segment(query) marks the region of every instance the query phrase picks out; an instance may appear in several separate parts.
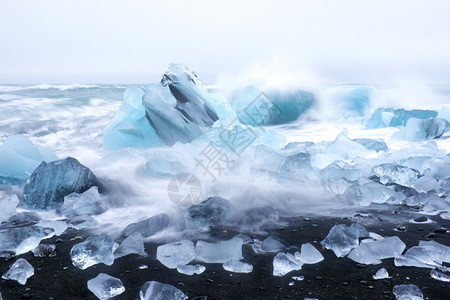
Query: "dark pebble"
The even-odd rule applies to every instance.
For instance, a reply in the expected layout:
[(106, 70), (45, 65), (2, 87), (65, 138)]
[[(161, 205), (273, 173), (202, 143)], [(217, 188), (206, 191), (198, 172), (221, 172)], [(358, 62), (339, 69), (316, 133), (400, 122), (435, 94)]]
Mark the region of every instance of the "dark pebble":
[(319, 225), (315, 223), (314, 222), (311, 226), (314, 228), (320, 227), (319, 226)]
[(447, 229), (443, 227), (440, 227), (436, 229), (435, 228), (434, 233), (446, 233)]
[(33, 297), (33, 295), (28, 293), (26, 293), (22, 295), (23, 300), (24, 299), (28, 299)]
[(385, 279), (381, 281), (383, 282), (383, 283), (387, 285), (391, 285), (391, 282), (389, 280)]
[(343, 282), (344, 287), (345, 286), (348, 286), (350, 284), (347, 282)]
[(48, 297), (48, 300), (55, 300), (55, 298), (53, 297)]
[(368, 268), (367, 267), (367, 265), (365, 264), (358, 264), (360, 263), (356, 264), (356, 267), (362, 269)]
[(360, 284), (366, 284), (368, 282), (364, 280), (362, 280), (361, 279)]
[(406, 227), (404, 226), (398, 226), (397, 229), (399, 231), (406, 231)]
[(259, 287), (260, 290), (264, 290), (264, 287)]
[(321, 276), (316, 276), (315, 278), (318, 280), (322, 280), (324, 278)]
[(207, 281), (213, 283), (215, 281), (212, 279), (208, 278)]
[(425, 234), (425, 238), (429, 238), (430, 239), (435, 238), (435, 234), (434, 233), (430, 233), (426, 235)]
[(419, 216), (421, 217), (414, 218), (414, 222), (426, 222), (428, 219), (424, 216)]

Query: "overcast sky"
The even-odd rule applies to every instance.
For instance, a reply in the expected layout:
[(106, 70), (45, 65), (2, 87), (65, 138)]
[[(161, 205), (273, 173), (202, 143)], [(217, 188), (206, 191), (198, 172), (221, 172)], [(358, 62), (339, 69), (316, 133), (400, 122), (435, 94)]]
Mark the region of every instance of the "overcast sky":
[(224, 74), (234, 74), (256, 65), (261, 69), (281, 63), (292, 71), (307, 70), (334, 82), (386, 82), (402, 76), (417, 77), (432, 83), (450, 83), (450, 0), (363, 1), (359, 0), (321, 1), (208, 1), (66, 0), (0, 0), (0, 83), (148, 83), (159, 79), (169, 63), (179, 62), (196, 71), (204, 81), (213, 82)]

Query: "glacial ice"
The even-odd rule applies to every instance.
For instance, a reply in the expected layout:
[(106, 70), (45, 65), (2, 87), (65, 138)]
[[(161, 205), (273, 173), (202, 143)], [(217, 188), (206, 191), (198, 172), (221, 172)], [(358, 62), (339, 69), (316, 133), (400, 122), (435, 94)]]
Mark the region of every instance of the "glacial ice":
[(196, 265), (181, 265), (177, 266), (177, 271), (182, 274), (188, 275), (190, 276), (194, 274), (199, 274), (203, 273), (206, 269), (207, 268), (203, 266), (198, 264)]
[(221, 197), (211, 197), (206, 200), (198, 204), (190, 206), (188, 209), (189, 216), (193, 221), (196, 224), (200, 226), (208, 226), (217, 225), (225, 219), (226, 215), (230, 209), (231, 205), (229, 201)]
[(137, 232), (141, 233), (142, 237), (146, 238), (155, 234), (167, 228), (170, 224), (170, 217), (166, 214), (159, 214), (154, 216), (153, 216), (148, 219), (135, 223), (130, 224), (124, 229), (123, 234), (125, 236), (129, 236), (134, 233)]
[(405, 198), (403, 194), (395, 191), (392, 187), (383, 185), (373, 181), (368, 182), (363, 184), (359, 184), (358, 182), (351, 184), (339, 198), (350, 204), (354, 204), (364, 206), (370, 205), (372, 203), (400, 203)]
[(114, 297), (121, 294), (125, 291), (125, 287), (120, 279), (113, 277), (104, 273), (100, 273), (94, 278), (88, 281), (87, 284), (88, 289), (97, 296), (98, 299), (102, 300), (106, 300)]
[(34, 225), (30, 226), (24, 226), (8, 228), (8, 227), (0, 229), (0, 257), (7, 257), (12, 254), (16, 256), (27, 252), (32, 250), (38, 246), (41, 240), (52, 237), (54, 234), (54, 230), (49, 228), (44, 228), (37, 226)]
[(140, 148), (155, 147), (164, 145), (164, 143), (150, 124), (146, 116), (146, 112), (141, 101), (146, 91), (143, 88), (135, 86), (130, 86), (125, 91), (122, 104), (116, 116), (110, 124), (106, 127), (103, 138), (103, 143), (105, 148), (111, 150), (116, 150), (129, 147)]
[(227, 271), (237, 273), (251, 273), (253, 269), (253, 265), (249, 264), (250, 263), (243, 262), (236, 260), (231, 260), (223, 264), (223, 268)]
[(26, 284), (28, 278), (29, 278), (34, 275), (34, 269), (31, 264), (30, 264), (24, 259), (23, 258), (19, 258), (11, 265), (9, 270), (5, 273), (2, 276), (3, 279), (10, 280), (16, 280), (19, 284), (24, 285)]
[(55, 236), (59, 236), (65, 232), (65, 231), (68, 227), (67, 223), (64, 221), (57, 221), (45, 220), (41, 220), (35, 225), (45, 228), (50, 228), (54, 230), (54, 234)]
[(448, 121), (449, 123), (450, 121), (450, 109), (446, 107), (442, 107), (441, 110), (439, 110), (437, 117), (438, 118), (444, 119)]
[(293, 255), (289, 253), (286, 253), (280, 252), (274, 257), (273, 262), (273, 275), (276, 276), (283, 276), (288, 273), (295, 270), (300, 270), (303, 264), (303, 262), (298, 259)]
[(183, 240), (175, 242), (162, 245), (157, 247), (157, 252), (156, 257), (162, 264), (171, 269), (176, 268), (179, 266), (186, 265), (190, 263), (196, 257), (196, 253), (194, 247), (194, 243), (189, 240)]
[(423, 119), (436, 118), (438, 114), (436, 111), (428, 110), (411, 110), (386, 108), (378, 108), (371, 116), (369, 120), (367, 121), (366, 126), (367, 129), (371, 129), (389, 127), (405, 126), (407, 122), (410, 118)]
[(289, 245), (284, 241), (274, 236), (270, 236), (268, 237), (262, 241), (260, 250), (263, 252), (278, 252), (285, 249), (289, 247)]
[(376, 94), (376, 88), (369, 86), (347, 85), (337, 86), (326, 91), (326, 97), (332, 100), (333, 104), (342, 111), (344, 117), (359, 116), (363, 116), (366, 111), (369, 107), (371, 102), (371, 98)]
[(422, 119), (410, 118), (407, 123), (406, 126), (399, 131), (393, 134), (393, 138), (406, 140), (411, 141), (421, 141), (431, 139), (435, 139), (439, 138), (446, 132), (450, 129), (450, 123), (443, 119), (438, 118), (434, 119)]
[(364, 138), (357, 138), (351, 140), (362, 145), (367, 149), (372, 150), (377, 152), (384, 151), (388, 151), (388, 148), (386, 144), (383, 140), (379, 140)]
[(302, 244), (300, 252), (297, 252), (293, 255), (304, 264), (315, 264), (323, 260), (324, 258), (320, 252), (311, 244), (309, 243), (305, 243), (307, 244)]
[(135, 254), (139, 255), (144, 256), (146, 255), (144, 247), (144, 244), (142, 236), (139, 232), (136, 232), (124, 239), (114, 253), (114, 255), (115, 259), (131, 254)]
[(399, 285), (395, 285), (393, 289), (393, 294), (395, 295), (396, 299), (397, 300), (423, 300), (423, 294), (419, 287), (415, 285), (411, 284), (403, 284)]
[(439, 281), (446, 282), (450, 282), (450, 276), (441, 272), (440, 272), (436, 270), (431, 270), (430, 275), (433, 279), (435, 279)]
[(109, 236), (105, 234), (100, 234), (102, 235), (88, 237), (85, 241), (77, 244), (73, 246), (70, 252), (71, 259), (74, 266), (81, 269), (85, 269), (91, 266), (99, 263), (103, 263), (108, 266), (113, 264), (114, 260), (114, 242)]
[(397, 236), (394, 236), (383, 239), (367, 243), (363, 243), (355, 248), (348, 254), (348, 258), (349, 258), (356, 262), (363, 264), (378, 264), (382, 262), (381, 260), (383, 259), (396, 257), (402, 254), (406, 246)]
[(74, 192), (81, 193), (94, 186), (101, 187), (101, 184), (91, 170), (80, 163), (75, 158), (69, 157), (64, 159), (55, 161), (49, 163), (43, 162), (34, 170), (24, 187), (23, 195), (25, 204), (30, 208), (46, 210), (59, 207), (64, 202), (64, 197)]
[(188, 298), (182, 291), (169, 284), (165, 284), (155, 281), (147, 281), (142, 287), (140, 291), (140, 300), (168, 300), (166, 299), (175, 300), (184, 300)]
[(238, 118), (241, 123), (254, 126), (282, 124), (294, 121), (302, 114), (310, 108), (315, 101), (315, 97), (312, 93), (300, 90), (290, 91), (270, 90), (265, 93), (253, 86), (248, 86), (237, 95), (232, 104)]
[(386, 269), (384, 268), (379, 269), (376, 273), (376, 274), (373, 275), (373, 279), (378, 280), (383, 279), (390, 278), (388, 273)]
[(421, 193), (426, 193), (430, 191), (434, 191), (435, 192), (439, 191), (440, 186), (438, 181), (433, 177), (431, 176), (426, 175), (419, 178), (414, 182), (412, 187), (418, 192)]
[(349, 226), (343, 225), (345, 224), (334, 225), (324, 240), (320, 242), (322, 246), (333, 251), (337, 257), (342, 257), (348, 254), (351, 250), (359, 245), (359, 238), (366, 237), (370, 236), (369, 232), (361, 225), (357, 223), (354, 223)]
[(98, 222), (92, 217), (88, 215), (82, 215), (78, 216), (74, 216), (69, 219), (69, 227), (79, 230), (94, 227), (98, 225)]
[(13, 135), (6, 138), (0, 146), (0, 184), (14, 184), (25, 181), (39, 164), (44, 161), (48, 162), (59, 159), (52, 151), (42, 147), (33, 145), (27, 138), (21, 135)]
[(208, 263), (225, 263), (231, 260), (240, 260), (242, 257), (242, 251), (243, 239), (235, 237), (226, 241), (220, 241), (216, 243), (211, 243), (203, 241), (198, 241), (195, 247), (196, 259), (203, 262)]
[(16, 194), (9, 195), (6, 193), (2, 191), (0, 191), (0, 208), (1, 206), (0, 215), (0, 223), (1, 223), (7, 220), (13, 215), (16, 213), (16, 208), (19, 203), (19, 200)]
[(64, 201), (62, 206), (58, 210), (61, 214), (69, 216), (76, 215), (94, 215), (102, 213), (105, 210), (102, 206), (102, 199), (98, 191), (98, 186), (94, 186), (82, 193), (78, 193), (74, 192), (64, 197)]
[(37, 247), (32, 250), (34, 256), (37, 257), (46, 257), (44, 256), (52, 257), (56, 256), (56, 251), (55, 253), (56, 246), (51, 244), (39, 244)]
[(372, 169), (371, 178), (374, 177), (378, 178), (382, 184), (387, 185), (394, 183), (398, 184), (403, 186), (412, 187), (414, 183), (417, 179), (419, 175), (418, 171), (410, 168), (395, 164), (391, 163), (385, 163), (373, 167)]

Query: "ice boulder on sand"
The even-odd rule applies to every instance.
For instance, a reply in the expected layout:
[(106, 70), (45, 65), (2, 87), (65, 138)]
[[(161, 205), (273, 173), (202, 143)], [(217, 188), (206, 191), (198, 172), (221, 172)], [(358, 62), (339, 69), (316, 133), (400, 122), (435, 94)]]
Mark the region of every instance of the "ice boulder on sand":
[(17, 261), (12, 264), (10, 268), (2, 277), (3, 279), (12, 280), (16, 280), (19, 284), (24, 285), (26, 284), (28, 278), (34, 275), (34, 268), (25, 259), (21, 258), (20, 257)]
[(196, 256), (196, 260), (208, 263), (225, 263), (232, 260), (240, 260), (242, 256), (242, 249), (243, 241), (240, 237), (235, 237), (231, 239), (226, 241), (222, 241), (215, 243), (211, 243), (203, 241), (198, 241), (195, 247)]
[(157, 259), (164, 265), (169, 268), (176, 268), (180, 266), (186, 265), (192, 261), (196, 256), (193, 242), (189, 240), (183, 240), (171, 243), (162, 245), (157, 247)]
[(359, 245), (359, 238), (366, 237), (370, 236), (369, 232), (361, 225), (357, 223), (354, 223), (349, 226), (343, 225), (345, 224), (334, 225), (324, 240), (319, 243), (327, 249), (331, 249), (337, 257), (342, 257), (348, 254), (351, 250)]
[(394, 286), (393, 291), (394, 296), (395, 294), (396, 300), (422, 300), (423, 298), (423, 294), (419, 287), (415, 285), (411, 284), (400, 284), (402, 285), (398, 285)]
[(72, 247), (70, 254), (73, 265), (81, 269), (85, 269), (91, 266), (99, 263), (103, 263), (109, 266), (113, 264), (114, 260), (114, 251), (117, 245), (109, 236), (105, 234), (100, 234), (102, 235), (88, 237), (85, 241), (77, 244)]
[(19, 135), (13, 135), (6, 138), (0, 146), (0, 184), (17, 184), (25, 181), (39, 164), (44, 161), (48, 162), (59, 159), (52, 151), (42, 147), (33, 145), (26, 137)]
[(144, 244), (142, 236), (139, 232), (136, 232), (124, 239), (117, 249), (114, 254), (115, 258), (117, 258), (125, 256), (131, 254), (135, 254), (139, 255), (144, 256), (146, 255), (144, 247)]
[(431, 139), (435, 139), (439, 138), (450, 129), (450, 123), (443, 119), (438, 118), (432, 119), (422, 119), (410, 118), (405, 127), (400, 130), (393, 135), (393, 138), (401, 139), (411, 141), (421, 141)]
[(303, 262), (295, 257), (295, 256), (289, 253), (286, 253), (280, 252), (274, 257), (273, 262), (273, 275), (276, 276), (283, 276), (288, 273), (295, 270), (300, 270), (303, 264)]
[(12, 255), (19, 255), (27, 252), (32, 250), (38, 246), (41, 240), (52, 237), (56, 231), (50, 228), (44, 228), (34, 225), (29, 226), (7, 227), (0, 229), (0, 257), (8, 257)]
[(23, 195), (25, 204), (31, 208), (45, 210), (56, 208), (62, 205), (65, 196), (75, 192), (82, 193), (94, 186), (103, 187), (92, 171), (74, 158), (69, 157), (64, 159), (55, 161), (49, 163), (43, 162), (34, 170), (24, 187)]
[(136, 232), (138, 232), (145, 238), (153, 235), (165, 229), (170, 225), (171, 221), (167, 214), (157, 214), (145, 220), (136, 223), (132, 223), (127, 226), (124, 230), (122, 234), (125, 236), (129, 236)]
[(363, 243), (354, 249), (349, 253), (348, 257), (354, 261), (363, 264), (380, 264), (382, 259), (397, 257), (402, 254), (406, 246), (397, 236), (387, 238), (378, 240), (371, 242)]
[(113, 277), (104, 273), (100, 273), (98, 276), (92, 279), (87, 282), (88, 289), (97, 296), (98, 299), (102, 300), (106, 300), (114, 297), (121, 294), (125, 291), (125, 287), (120, 279)]
[(168, 300), (166, 299), (175, 300), (184, 300), (188, 298), (182, 291), (169, 284), (165, 284), (155, 281), (147, 281), (142, 287), (139, 294), (141, 300)]

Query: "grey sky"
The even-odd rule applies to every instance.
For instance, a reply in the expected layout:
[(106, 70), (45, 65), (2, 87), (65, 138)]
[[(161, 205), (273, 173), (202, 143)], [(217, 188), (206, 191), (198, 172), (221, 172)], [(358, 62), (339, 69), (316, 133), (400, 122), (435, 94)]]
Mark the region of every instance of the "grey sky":
[(450, 1), (423, 0), (373, 1), (348, 0), (340, 1), (177, 1), (53, 0), (25, 1), (21, 0), (0, 0), (0, 83), (147, 83), (157, 80), (170, 62), (182, 62), (201, 75), (205, 82), (213, 82), (223, 73), (233, 74), (246, 67), (256, 64), (262, 66), (281, 59), (291, 70), (308, 69), (335, 82), (388, 82), (402, 76), (417, 77), (429, 82), (441, 83), (450, 82)]

